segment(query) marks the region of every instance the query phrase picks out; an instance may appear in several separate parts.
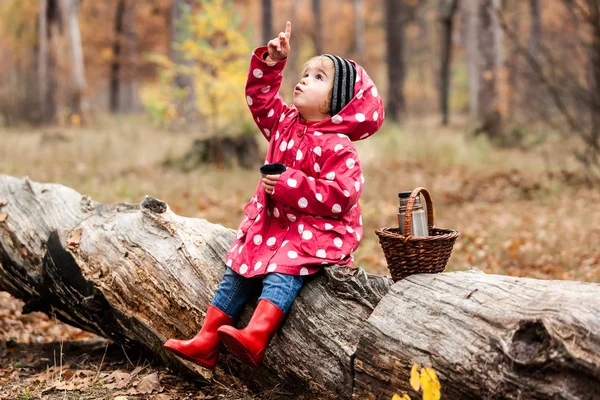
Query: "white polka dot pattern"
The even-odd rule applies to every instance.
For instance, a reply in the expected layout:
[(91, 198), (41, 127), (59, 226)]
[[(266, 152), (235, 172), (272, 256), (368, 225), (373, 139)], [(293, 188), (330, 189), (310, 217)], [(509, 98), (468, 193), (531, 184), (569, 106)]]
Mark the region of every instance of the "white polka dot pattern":
[[(268, 195), (260, 183), (245, 213), (254, 220), (250, 221), (245, 217), (236, 234), (237, 238), (227, 254), (225, 264), (246, 277), (259, 277), (275, 272), (297, 275), (309, 275), (315, 273), (322, 265), (335, 263), (351, 265), (352, 256), (362, 236), (362, 219), (360, 212), (346, 214), (353, 210), (358, 210), (358, 198), (364, 182), (357, 153), (351, 141), (367, 138), (377, 131), (384, 119), (383, 102), (373, 83), (359, 66), (357, 66), (355, 99), (337, 115), (323, 121), (316, 132), (311, 125), (305, 126), (297, 109), (285, 105), (278, 90), (285, 62), (267, 63), (260, 58), (264, 49), (253, 53), (247, 86), (246, 101), (261, 132), (270, 142), (265, 164), (272, 162), (285, 163), (288, 167), (284, 180), (278, 183), (276, 193)], [(352, 220), (347, 220), (348, 215), (357, 216)]]

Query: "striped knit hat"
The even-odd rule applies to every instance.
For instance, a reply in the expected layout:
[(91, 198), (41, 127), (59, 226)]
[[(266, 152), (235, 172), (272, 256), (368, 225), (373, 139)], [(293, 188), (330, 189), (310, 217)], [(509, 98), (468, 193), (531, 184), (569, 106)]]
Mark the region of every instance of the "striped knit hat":
[(323, 54), (332, 60), (334, 65), (334, 80), (333, 85), (330, 111), (331, 115), (336, 115), (347, 105), (354, 96), (354, 87), (356, 79), (356, 69), (354, 65), (347, 60), (335, 55), (329, 54)]

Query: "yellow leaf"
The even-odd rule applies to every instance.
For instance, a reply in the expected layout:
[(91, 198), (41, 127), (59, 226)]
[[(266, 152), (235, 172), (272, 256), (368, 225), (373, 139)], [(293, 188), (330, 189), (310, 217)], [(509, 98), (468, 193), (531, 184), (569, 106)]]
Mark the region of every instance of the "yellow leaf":
[(419, 374), (418, 365), (414, 364), (411, 370), (410, 384), (412, 388), (416, 391), (419, 391), (421, 384), (420, 386)]
[(407, 394), (405, 393), (401, 396), (397, 394), (394, 394), (394, 397), (393, 395), (392, 400), (411, 400), (410, 396)]
[(81, 116), (78, 114), (73, 114), (71, 117), (71, 125), (76, 127), (81, 125)]
[(440, 400), (441, 396), (441, 391), (440, 393), (441, 386), (434, 370), (429, 368), (422, 368), (421, 373), (420, 381), (423, 392), (423, 400)]

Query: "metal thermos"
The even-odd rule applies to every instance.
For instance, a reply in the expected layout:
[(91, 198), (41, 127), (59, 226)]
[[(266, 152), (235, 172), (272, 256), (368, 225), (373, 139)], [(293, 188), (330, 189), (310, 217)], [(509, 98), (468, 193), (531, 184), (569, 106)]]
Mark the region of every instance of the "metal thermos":
[[(427, 216), (421, 201), (420, 196), (417, 196), (412, 210), (412, 217), (411, 236), (429, 236), (427, 220)], [(406, 208), (411, 192), (412, 191), (403, 191), (398, 194), (399, 200), (398, 221), (401, 234), (405, 236), (404, 229), (404, 223), (406, 212)]]

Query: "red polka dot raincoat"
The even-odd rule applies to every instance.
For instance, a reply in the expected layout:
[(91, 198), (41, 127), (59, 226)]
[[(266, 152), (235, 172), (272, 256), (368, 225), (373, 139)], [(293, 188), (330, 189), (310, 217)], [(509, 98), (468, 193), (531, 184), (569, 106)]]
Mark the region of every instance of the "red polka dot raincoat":
[(268, 48), (262, 47), (253, 51), (246, 88), (246, 100), (260, 131), (269, 142), (265, 163), (283, 163), (288, 167), (278, 181), (272, 195), (267, 194), (260, 181), (250, 201), (245, 207), (245, 215), (237, 232), (237, 236), (226, 257), (226, 264), (244, 277), (260, 277), (272, 272), (294, 275), (308, 275), (316, 272), (325, 264), (353, 265), (351, 253), (358, 248), (362, 235), (362, 217), (358, 201), (364, 184), (359, 158), (352, 141), (364, 139), (375, 133), (382, 125), (384, 114), (382, 100), (373, 82), (362, 68), (354, 62), (357, 72), (353, 98), (337, 115), (322, 121), (307, 125), (294, 106), (285, 105), (278, 91), (286, 61), (268, 63), (261, 58)]

